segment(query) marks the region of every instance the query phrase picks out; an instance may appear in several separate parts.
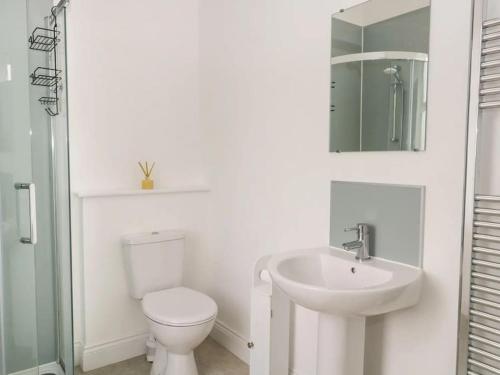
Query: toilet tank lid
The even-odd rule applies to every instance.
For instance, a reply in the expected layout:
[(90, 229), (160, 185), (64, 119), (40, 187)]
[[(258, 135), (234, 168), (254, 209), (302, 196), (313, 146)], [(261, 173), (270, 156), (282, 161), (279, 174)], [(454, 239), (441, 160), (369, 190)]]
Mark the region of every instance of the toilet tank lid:
[(125, 235), (122, 238), (122, 243), (126, 245), (145, 244), (162, 242), (183, 239), (185, 236), (185, 232), (178, 230), (166, 230), (164, 231), (157, 231), (147, 232)]

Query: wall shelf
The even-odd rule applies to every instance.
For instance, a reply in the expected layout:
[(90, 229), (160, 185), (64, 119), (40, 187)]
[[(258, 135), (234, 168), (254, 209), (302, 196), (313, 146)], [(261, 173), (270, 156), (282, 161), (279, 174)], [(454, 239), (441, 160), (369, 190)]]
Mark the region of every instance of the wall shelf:
[(185, 186), (179, 186), (167, 188), (160, 188), (151, 190), (133, 189), (119, 189), (85, 190), (74, 192), (77, 197), (82, 199), (89, 198), (119, 197), (130, 196), (139, 196), (143, 195), (145, 196), (158, 195), (171, 194), (194, 193), (205, 193), (210, 191), (209, 187), (205, 185), (189, 185)]

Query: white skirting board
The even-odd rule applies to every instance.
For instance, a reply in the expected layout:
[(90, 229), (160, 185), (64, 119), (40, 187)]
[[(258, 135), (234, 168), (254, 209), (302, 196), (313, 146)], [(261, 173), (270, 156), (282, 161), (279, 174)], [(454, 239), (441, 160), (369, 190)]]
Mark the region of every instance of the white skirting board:
[(77, 367), (81, 365), (83, 349), (83, 344), (79, 341), (78, 341), (74, 343), (74, 363), (75, 367)]
[[(78, 361), (79, 353), (81, 353), (81, 366), (84, 372), (102, 367), (145, 354), (145, 345), (149, 334), (143, 334), (102, 344), (84, 347), (79, 342), (75, 343), (75, 364)], [(247, 346), (247, 340), (220, 321), (216, 321), (214, 328), (210, 335), (218, 343), (246, 363), (249, 364), (249, 350)], [(36, 373), (26, 373), (23, 372), (10, 375), (39, 375)], [(293, 370), (290, 370), (290, 375), (302, 375)], [(55, 375), (64, 375), (62, 372)]]
[(45, 364), (38, 367), (28, 369), (9, 374), (12, 375), (42, 375), (47, 373), (51, 373), (57, 375), (64, 375), (64, 372), (60, 366), (56, 362), (52, 362), (52, 363)]
[(112, 364), (145, 354), (146, 342), (149, 334), (144, 334), (91, 346), (85, 346), (83, 349), (81, 364), (82, 370), (85, 372), (89, 371)]
[[(233, 330), (228, 327), (223, 323), (219, 321), (216, 321), (214, 328), (210, 335), (214, 340), (226, 349), (232, 353), (244, 362), (248, 364), (250, 355), (249, 350), (247, 346), (247, 340)], [(289, 369), (289, 375), (302, 375), (302, 374), (293, 369)]]
[[(80, 363), (79, 358), (81, 355), (81, 367), (85, 372), (145, 354), (145, 344), (149, 334), (144, 334), (123, 339), (113, 341), (97, 345), (82, 347), (82, 344), (78, 342), (74, 344), (75, 352), (75, 364)], [(216, 321), (214, 328), (210, 336), (217, 342), (246, 363), (249, 363), (249, 351), (247, 345), (247, 340), (220, 321)]]
[(240, 335), (220, 321), (216, 321), (214, 328), (210, 335), (213, 339), (244, 362), (248, 364), (249, 362), (249, 356), (248, 341)]

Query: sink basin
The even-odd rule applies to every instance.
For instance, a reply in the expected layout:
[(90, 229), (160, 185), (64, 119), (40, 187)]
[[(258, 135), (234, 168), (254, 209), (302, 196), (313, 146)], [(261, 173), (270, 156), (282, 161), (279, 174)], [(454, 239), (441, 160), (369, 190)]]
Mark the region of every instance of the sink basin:
[(335, 248), (324, 247), (315, 249), (292, 251), (272, 256), (267, 266), (274, 285), (293, 302), (320, 313), (318, 327), (318, 362), (317, 375), (364, 375), (364, 352), (366, 317), (387, 313), (411, 307), (419, 301), (423, 274), (420, 268), (375, 258), (362, 263), (355, 260), (354, 254)]
[(273, 256), (268, 263), (268, 269), (274, 283), (294, 302), (307, 308), (320, 312), (332, 314), (368, 316), (383, 314), (415, 305), (418, 301), (420, 294), (422, 278), (422, 269), (376, 258), (362, 263), (355, 261), (354, 254), (335, 248), (320, 248), (287, 252)]

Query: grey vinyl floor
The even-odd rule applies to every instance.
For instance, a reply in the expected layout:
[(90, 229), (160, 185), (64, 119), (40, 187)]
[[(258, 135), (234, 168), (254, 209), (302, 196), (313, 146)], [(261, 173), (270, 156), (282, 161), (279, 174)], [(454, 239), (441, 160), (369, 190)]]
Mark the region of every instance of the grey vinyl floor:
[[(199, 371), (199, 375), (249, 375), (249, 369), (247, 365), (232, 354), (209, 337), (195, 351), (195, 356)], [(78, 375), (150, 375), (151, 364), (146, 361), (144, 356), (134, 358), (85, 373), (78, 368), (74, 374)]]

